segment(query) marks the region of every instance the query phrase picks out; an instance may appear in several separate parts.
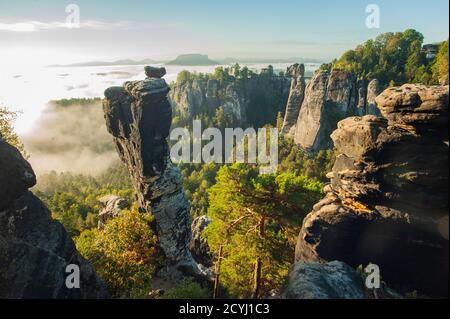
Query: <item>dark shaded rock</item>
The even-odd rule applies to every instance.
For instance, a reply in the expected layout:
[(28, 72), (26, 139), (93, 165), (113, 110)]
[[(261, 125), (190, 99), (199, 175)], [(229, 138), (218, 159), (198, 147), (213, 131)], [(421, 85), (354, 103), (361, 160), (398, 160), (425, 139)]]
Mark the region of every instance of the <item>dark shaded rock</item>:
[[(372, 262), (380, 266), (384, 280), (392, 285), (433, 295), (448, 296), (448, 231), (442, 230), (448, 227), (449, 199), (448, 146), (443, 143), (443, 135), (425, 128), (436, 127), (448, 120), (448, 112), (433, 112), (429, 117), (421, 113), (415, 118), (413, 105), (418, 105), (418, 100), (433, 106), (433, 110), (444, 110), (449, 104), (442, 97), (449, 87), (442, 88), (417, 86), (405, 86), (401, 88), (386, 90), (377, 101), (387, 120), (373, 116), (347, 118), (338, 124), (338, 129), (331, 135), (338, 154), (332, 172), (327, 175), (331, 180), (331, 184), (325, 187), (325, 198), (313, 207), (313, 211), (304, 219), (296, 249), (296, 261), (324, 261), (340, 260), (354, 267)], [(398, 113), (388, 113), (390, 106), (403, 112), (405, 119)], [(394, 95), (389, 98), (389, 91)]]
[(186, 275), (205, 275), (205, 271), (194, 260), (188, 248), (191, 239), (190, 218), (188, 211), (189, 206), (183, 191), (181, 181), (181, 174), (178, 168), (171, 163), (166, 139), (169, 134), (172, 113), (171, 106), (166, 96), (170, 89), (163, 79), (148, 78), (142, 81), (126, 82), (123, 88), (110, 88), (105, 91), (104, 110), (108, 131), (113, 135), (117, 150), (122, 161), (126, 164), (131, 175), (140, 209), (151, 214), (155, 217), (155, 229), (161, 247), (167, 259), (167, 265), (181, 271)]
[(158, 67), (146, 66), (144, 70), (147, 77), (152, 78), (162, 78), (166, 73), (166, 69), (163, 67)]
[[(109, 296), (105, 285), (96, 275), (91, 265), (81, 257), (77, 251), (73, 242), (61, 224), (51, 218), (51, 214), (41, 201), (27, 190), (35, 184), (35, 176), (31, 167), (14, 147), (0, 140), (0, 185), (13, 185), (10, 189), (0, 187), (0, 230), (0, 298), (105, 298)], [(66, 267), (71, 264), (79, 266), (80, 270), (80, 289), (70, 289), (66, 287)]]
[(0, 211), (10, 206), (11, 203), (27, 190), (36, 184), (36, 177), (30, 164), (24, 159), (19, 151), (14, 147), (0, 139), (0, 167), (1, 171), (0, 178)]
[(286, 74), (292, 78), (291, 83), (288, 101), (287, 103), (283, 125), (282, 130), (282, 134), (290, 136), (293, 136), (295, 132), (295, 126), (299, 115), (300, 109), (304, 99), (306, 86), (305, 77), (305, 69), (304, 64), (294, 64), (288, 68)]
[(361, 276), (355, 270), (344, 263), (337, 261), (333, 261), (328, 263), (308, 262), (298, 262), (292, 266), (281, 295), (281, 299), (363, 299), (367, 298), (363, 281)]
[(127, 200), (118, 196), (112, 195), (106, 195), (99, 199), (100, 204), (103, 208), (101, 212), (99, 213), (98, 218), (98, 229), (102, 229), (108, 220), (115, 218), (120, 216), (121, 212), (125, 209), (131, 207)]
[(210, 253), (210, 249), (207, 240), (201, 235), (206, 228), (211, 222), (211, 218), (210, 220), (206, 215), (200, 216), (194, 219), (191, 226), (192, 236), (189, 246), (189, 248), (195, 260), (199, 263), (208, 267), (211, 267), (213, 263), (212, 261), (212, 257)]

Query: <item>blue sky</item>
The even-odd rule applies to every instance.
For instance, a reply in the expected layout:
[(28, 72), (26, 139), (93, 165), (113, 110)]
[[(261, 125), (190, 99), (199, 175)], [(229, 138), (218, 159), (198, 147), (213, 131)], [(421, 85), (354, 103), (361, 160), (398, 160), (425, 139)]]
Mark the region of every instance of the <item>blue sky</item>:
[[(59, 63), (100, 59), (133, 58), (146, 58), (167, 59), (182, 53), (206, 53), (214, 57), (307, 57), (328, 60), (338, 56), (344, 51), (383, 32), (392, 31), (402, 31), (408, 28), (414, 28), (424, 34), (426, 43), (440, 41), (448, 38), (449, 0), (368, 0), (313, 0), (229, 0), (225, 1), (203, 0), (141, 0), (114, 1), (108, 0), (72, 1), (29, 0), (13, 1), (0, 0), (0, 51), (4, 58), (26, 58)], [(63, 26), (67, 15), (64, 8), (71, 3), (79, 5), (81, 29), (68, 29)], [(369, 29), (365, 26), (366, 6), (372, 3), (380, 7), (380, 29)]]

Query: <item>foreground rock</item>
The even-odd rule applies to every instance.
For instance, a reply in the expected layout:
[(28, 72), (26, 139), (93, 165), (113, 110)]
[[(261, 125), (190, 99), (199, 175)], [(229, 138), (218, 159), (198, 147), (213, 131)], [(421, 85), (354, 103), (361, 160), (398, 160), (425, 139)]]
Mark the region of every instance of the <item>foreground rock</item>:
[(294, 265), (290, 271), (289, 275), (281, 296), (282, 299), (363, 299), (367, 298), (366, 292), (362, 278), (354, 269), (342, 262), (335, 261), (324, 264), (315, 262), (299, 262)]
[(130, 207), (130, 205), (127, 200), (121, 197), (113, 195), (107, 195), (100, 198), (99, 201), (103, 208), (100, 212), (98, 216), (98, 229), (102, 229), (108, 220), (115, 218), (120, 216), (123, 210)]
[[(304, 149), (311, 152), (332, 148), (333, 144), (330, 138), (330, 134), (337, 128), (337, 122), (350, 116), (359, 116), (371, 114), (380, 115), (380, 113), (376, 106), (374, 98), (381, 92), (381, 88), (377, 80), (373, 80), (369, 83), (363, 80), (356, 79), (351, 73), (339, 70), (328, 71), (318, 70), (305, 88), (304, 99), (297, 99), (298, 101), (303, 100), (299, 105), (296, 100), (294, 105), (289, 104), (285, 115), (290, 117), (285, 122), (289, 123), (289, 132), (286, 128), (283, 133), (293, 138), (296, 143)], [(298, 113), (298, 118), (292, 123), (293, 109)], [(294, 96), (301, 96), (301, 94), (294, 94)], [(294, 93), (299, 89), (294, 89)]]
[(174, 267), (186, 275), (205, 275), (204, 271), (194, 260), (188, 247), (191, 238), (190, 219), (188, 211), (189, 206), (182, 188), (180, 170), (170, 162), (167, 140), (172, 118), (171, 106), (166, 96), (170, 89), (164, 79), (149, 77), (142, 81), (126, 82), (123, 87), (113, 87), (105, 90), (104, 110), (108, 131), (113, 135), (117, 150), (122, 161), (126, 164), (131, 175), (140, 209), (155, 216), (155, 228), (159, 243), (167, 259), (168, 266)]
[[(0, 140), (0, 287), (0, 298), (107, 298), (108, 294), (105, 284), (97, 277), (91, 265), (81, 257), (76, 250), (73, 242), (61, 224), (51, 218), (51, 214), (42, 202), (31, 193), (28, 189), (36, 184), (35, 175), (29, 163), (24, 159), (17, 149)], [(66, 279), (68, 275), (66, 268), (70, 263), (80, 267), (80, 289), (70, 289), (66, 287)]]
[(304, 220), (296, 248), (296, 261), (325, 261), (340, 260), (354, 267), (372, 262), (380, 267), (383, 279), (390, 285), (409, 291), (417, 290), (430, 295), (448, 296), (448, 265), (449, 165), (448, 146), (444, 144), (446, 122), (448, 125), (448, 87), (427, 87), (416, 85), (408, 85), (386, 91), (376, 100), (386, 119), (370, 116), (349, 118), (339, 123), (338, 129), (331, 135), (338, 154), (333, 170), (329, 175), (332, 183), (325, 188), (325, 198), (314, 206), (313, 210)]

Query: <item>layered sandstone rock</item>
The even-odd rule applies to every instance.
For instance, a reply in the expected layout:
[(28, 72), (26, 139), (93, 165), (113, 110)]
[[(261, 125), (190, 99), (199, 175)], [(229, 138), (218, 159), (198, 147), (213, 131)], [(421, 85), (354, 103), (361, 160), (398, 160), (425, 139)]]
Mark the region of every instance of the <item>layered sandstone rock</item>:
[(370, 116), (348, 118), (339, 123), (338, 128), (331, 136), (338, 153), (333, 170), (329, 175), (331, 182), (325, 189), (325, 198), (314, 206), (313, 211), (305, 218), (296, 249), (296, 261), (325, 261), (340, 260), (354, 267), (372, 262), (380, 266), (383, 279), (390, 284), (410, 291), (415, 290), (434, 295), (448, 295), (448, 226), (449, 204), (448, 167), (449, 163), (448, 148), (444, 141), (448, 136), (448, 87), (427, 87), (419, 85), (406, 85), (400, 88), (392, 88), (385, 91), (376, 99), (379, 107), (386, 119)]
[[(339, 121), (351, 116), (373, 114), (378, 115), (381, 113), (376, 109), (374, 98), (380, 91), (380, 85), (375, 79), (368, 83), (364, 80), (356, 79), (351, 73), (340, 70), (327, 71), (319, 70), (315, 74), (306, 87), (303, 102), (296, 107), (299, 109), (299, 114), (295, 124), (295, 128), (289, 134), (299, 146), (308, 151), (315, 152), (320, 150), (332, 148), (333, 144), (330, 135), (336, 128)], [(294, 107), (288, 105), (291, 109)]]
[(293, 136), (295, 132), (295, 127), (304, 98), (306, 86), (305, 77), (305, 69), (304, 64), (295, 64), (287, 68), (286, 74), (292, 78), (291, 83), (288, 100), (286, 108), (282, 131), (282, 135)]
[(366, 293), (363, 281), (361, 275), (357, 273), (354, 269), (342, 262), (335, 261), (324, 264), (316, 262), (299, 262), (294, 265), (290, 271), (282, 293), (280, 297), (283, 299), (364, 299), (368, 297)]
[(100, 198), (99, 201), (102, 207), (102, 209), (98, 216), (98, 229), (102, 229), (108, 220), (115, 218), (120, 216), (123, 210), (130, 207), (130, 203), (125, 199), (121, 197), (113, 195), (107, 195)]
[[(29, 163), (25, 160), (17, 149), (0, 139), (0, 298), (107, 298), (108, 294), (105, 284), (96, 275), (91, 265), (81, 257), (77, 251), (73, 242), (61, 224), (51, 218), (51, 214), (42, 202), (28, 190), (36, 184), (36, 177)], [(66, 270), (67, 265), (77, 265), (80, 270), (80, 288), (69, 289), (66, 285), (66, 279), (69, 274)]]
[(120, 158), (126, 164), (131, 175), (139, 204), (142, 210), (152, 214), (155, 218), (155, 228), (159, 243), (167, 259), (168, 266), (173, 266), (187, 275), (201, 275), (205, 272), (193, 259), (188, 247), (191, 238), (190, 219), (188, 211), (189, 206), (182, 188), (180, 171), (170, 160), (167, 141), (172, 117), (171, 106), (166, 96), (170, 89), (162, 78), (149, 77), (142, 81), (126, 82), (123, 87), (113, 87), (105, 90), (104, 110), (108, 131), (113, 135)]
[(226, 76), (223, 81), (212, 78), (200, 78), (188, 79), (174, 84), (168, 96), (173, 107), (177, 112), (186, 117), (193, 118), (200, 114), (213, 114), (219, 107), (223, 108), (225, 113), (232, 116), (239, 123), (244, 124), (248, 122), (256, 122), (262, 125), (267, 123), (266, 114), (272, 113), (275, 118), (276, 112), (275, 108), (279, 105), (285, 105), (289, 96), (290, 76), (281, 76), (274, 74), (273, 68), (262, 69), (261, 74), (250, 73), (246, 79), (231, 75)]
[(208, 242), (205, 237), (204, 239), (203, 233), (207, 226), (211, 223), (211, 219), (204, 215), (198, 217), (193, 220), (191, 227), (192, 234), (192, 238), (190, 243), (189, 248), (195, 260), (201, 264), (210, 267), (213, 265), (212, 258)]

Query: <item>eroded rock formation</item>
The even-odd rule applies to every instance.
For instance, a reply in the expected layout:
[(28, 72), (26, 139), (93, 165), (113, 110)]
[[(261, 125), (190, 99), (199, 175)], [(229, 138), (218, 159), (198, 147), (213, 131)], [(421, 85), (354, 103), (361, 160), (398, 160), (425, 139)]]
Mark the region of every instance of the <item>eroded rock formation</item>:
[[(0, 298), (107, 298), (108, 294), (105, 284), (97, 277), (91, 265), (81, 257), (77, 251), (73, 242), (61, 224), (51, 218), (51, 214), (42, 202), (28, 190), (36, 184), (36, 177), (29, 163), (25, 160), (17, 149), (0, 139), (0, 285)], [(79, 266), (80, 272), (80, 288), (69, 289), (66, 285), (66, 279), (68, 275), (65, 268), (71, 264)]]
[[(380, 115), (379, 111), (376, 107), (374, 97), (381, 93), (381, 88), (377, 80), (372, 80), (369, 84), (364, 80), (358, 80), (351, 73), (340, 70), (327, 71), (319, 70), (314, 75), (307, 85), (303, 101), (300, 105), (287, 105), (290, 110), (299, 110), (298, 117), (287, 133), (285, 129), (284, 133), (293, 138), (296, 143), (304, 149), (308, 151), (314, 152), (325, 149), (329, 149), (333, 147), (332, 141), (329, 136), (336, 128), (339, 121), (350, 116), (360, 116), (369, 114)], [(290, 114), (294, 112), (286, 110), (286, 116), (292, 117)]]
[(314, 206), (313, 210), (304, 220), (296, 248), (296, 261), (327, 261), (340, 260), (354, 267), (372, 262), (380, 267), (383, 279), (390, 285), (411, 291), (416, 290), (428, 294), (444, 296), (448, 295), (448, 254), (449, 176), (448, 172), (449, 160), (448, 147), (444, 142), (448, 137), (448, 87), (429, 87), (418, 85), (405, 85), (399, 88), (390, 88), (377, 97), (376, 101), (385, 119), (373, 116), (351, 117), (340, 122), (337, 129), (331, 136), (338, 153), (333, 170), (329, 175), (331, 183), (325, 187), (325, 198)]
[(214, 78), (200, 78), (188, 79), (175, 83), (169, 94), (169, 98), (174, 108), (181, 114), (190, 118), (194, 118), (201, 113), (214, 115), (214, 113), (219, 107), (223, 107), (225, 113), (232, 116), (237, 122), (242, 124), (249, 123), (256, 123), (256, 125), (263, 125), (267, 123), (267, 117), (272, 116), (274, 121), (279, 107), (286, 105), (289, 93), (290, 80), (290, 76), (281, 76), (274, 74), (273, 68), (262, 69), (260, 74), (250, 72), (247, 78), (241, 78), (238, 76), (228, 75), (221, 81)]
[(291, 128), (295, 127), (304, 98), (306, 85), (305, 78), (305, 69), (304, 64), (295, 64), (287, 68), (286, 74), (292, 78), (291, 83), (288, 100), (286, 108), (282, 131), (281, 131), (283, 135), (293, 136), (295, 133), (295, 128), (293, 129)]
[(113, 195), (107, 195), (100, 198), (99, 201), (103, 209), (100, 212), (98, 216), (98, 229), (102, 229), (108, 220), (115, 218), (119, 216), (123, 210), (130, 207), (130, 203), (125, 199), (121, 197)]
[[(189, 275), (201, 275), (205, 273), (193, 259), (188, 247), (191, 237), (191, 223), (188, 211), (189, 206), (182, 188), (180, 171), (170, 160), (167, 141), (171, 124), (172, 115), (171, 106), (167, 98), (169, 88), (163, 78), (155, 77), (148, 77), (142, 81), (126, 82), (123, 87), (111, 87), (105, 91), (104, 110), (108, 131), (113, 135), (120, 158), (126, 164), (131, 175), (139, 205), (142, 210), (152, 214), (155, 218), (155, 228), (159, 243), (167, 259), (167, 264)], [(165, 73), (152, 72), (152, 75)]]
[(193, 255), (194, 259), (199, 263), (206, 266), (211, 267), (213, 263), (212, 260), (212, 255), (210, 254), (210, 250), (208, 242), (203, 236), (203, 232), (206, 228), (211, 222), (211, 220), (208, 216), (204, 215), (198, 217), (194, 219), (191, 226), (192, 234), (192, 239), (189, 245), (190, 250)]
[(299, 262), (294, 265), (290, 271), (281, 296), (282, 299), (365, 299), (367, 296), (361, 275), (354, 269), (342, 262), (335, 261), (324, 264), (316, 262)]

